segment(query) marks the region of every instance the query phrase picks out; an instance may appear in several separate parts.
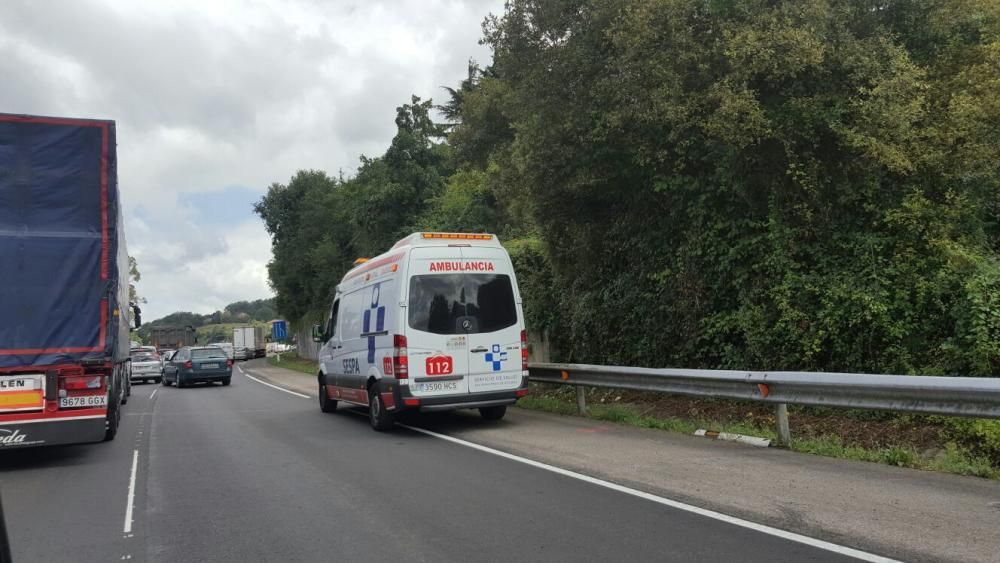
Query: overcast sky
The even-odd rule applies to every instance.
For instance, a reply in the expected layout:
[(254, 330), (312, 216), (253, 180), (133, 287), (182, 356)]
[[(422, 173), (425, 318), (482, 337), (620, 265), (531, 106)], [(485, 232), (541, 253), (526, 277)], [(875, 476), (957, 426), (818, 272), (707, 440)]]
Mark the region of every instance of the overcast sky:
[(143, 314), (148, 321), (178, 310), (210, 313), (235, 300), (271, 297), (265, 266), (270, 259), (270, 240), (251, 207), (273, 181), (285, 182), (300, 168), (353, 172), (360, 154), (380, 156), (393, 136), (395, 109), (413, 94), (444, 100), (442, 85), (454, 86), (465, 76), (468, 58), (489, 63), (490, 50), (478, 44), (485, 15), (502, 11), (503, 0), (412, 0), (362, 1), (308, 0), (241, 1), (123, 0), (22, 1), (1, 0), (0, 13), (0, 112), (113, 119), (117, 122), (119, 175), (130, 254), (136, 257), (143, 277), (137, 289), (148, 301)]

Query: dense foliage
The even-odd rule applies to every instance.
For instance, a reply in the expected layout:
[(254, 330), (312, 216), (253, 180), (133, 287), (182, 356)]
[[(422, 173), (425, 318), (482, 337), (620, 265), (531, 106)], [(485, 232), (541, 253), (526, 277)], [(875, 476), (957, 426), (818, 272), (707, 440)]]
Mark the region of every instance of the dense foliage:
[(832, 0), (512, 0), (501, 15), (486, 18), (484, 40), (495, 52), (492, 66), (471, 69), (442, 110), (447, 127), (431, 122), (430, 103), (415, 98), (396, 112), (397, 134), (384, 156), (363, 160), (354, 178), (332, 178), (320, 171), (301, 171), (286, 185), (275, 184), (256, 207), (273, 237), (274, 259), (269, 268), (279, 311), (291, 318), (305, 318), (326, 307), (335, 285), (355, 257), (380, 253), (405, 233), (422, 228), (498, 232), (514, 255), (532, 330), (548, 332), (565, 360), (636, 365), (977, 374), (1000, 372), (1000, 8), (996, 2), (957, 0), (839, 2)]

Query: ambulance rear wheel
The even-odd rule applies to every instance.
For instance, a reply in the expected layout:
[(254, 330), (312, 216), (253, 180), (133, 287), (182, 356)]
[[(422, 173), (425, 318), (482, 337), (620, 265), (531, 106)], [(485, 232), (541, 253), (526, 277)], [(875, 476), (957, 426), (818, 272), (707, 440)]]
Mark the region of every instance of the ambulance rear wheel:
[(394, 415), (387, 410), (379, 392), (376, 387), (369, 387), (369, 418), (371, 426), (377, 431), (387, 431), (393, 428), (394, 424)]
[(325, 383), (319, 383), (319, 404), (322, 412), (327, 413), (332, 413), (336, 411), (337, 407), (337, 401), (329, 398), (327, 394), (327, 389)]
[(504, 417), (507, 409), (506, 405), (498, 405), (500, 406), (483, 407), (478, 409), (482, 418), (486, 420), (499, 420)]

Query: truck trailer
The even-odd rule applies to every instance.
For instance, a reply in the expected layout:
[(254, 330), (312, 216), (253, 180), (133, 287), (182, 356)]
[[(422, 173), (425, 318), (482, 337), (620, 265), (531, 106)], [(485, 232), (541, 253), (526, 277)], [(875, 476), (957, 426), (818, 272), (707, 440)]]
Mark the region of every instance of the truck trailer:
[(115, 437), (128, 387), (130, 335), (133, 317), (138, 327), (140, 311), (129, 304), (128, 259), (116, 171), (116, 134), (114, 121), (0, 114), (0, 262), (5, 270), (0, 295), (0, 449), (111, 440)]
[(233, 341), (234, 351), (234, 358), (238, 360), (247, 360), (266, 356), (266, 345), (263, 327), (258, 326), (234, 327), (234, 337)]
[(151, 343), (157, 350), (166, 349), (170, 349), (175, 350), (185, 346), (193, 346), (196, 342), (196, 330), (192, 327), (157, 327), (150, 330), (150, 339)]

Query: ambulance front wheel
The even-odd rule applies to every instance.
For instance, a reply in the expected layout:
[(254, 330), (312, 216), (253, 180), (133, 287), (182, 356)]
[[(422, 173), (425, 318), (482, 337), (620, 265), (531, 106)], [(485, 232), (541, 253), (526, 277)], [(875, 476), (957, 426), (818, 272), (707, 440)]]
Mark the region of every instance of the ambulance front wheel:
[(337, 401), (329, 398), (327, 394), (327, 389), (325, 383), (319, 383), (319, 404), (322, 412), (327, 413), (335, 412), (337, 408)]

